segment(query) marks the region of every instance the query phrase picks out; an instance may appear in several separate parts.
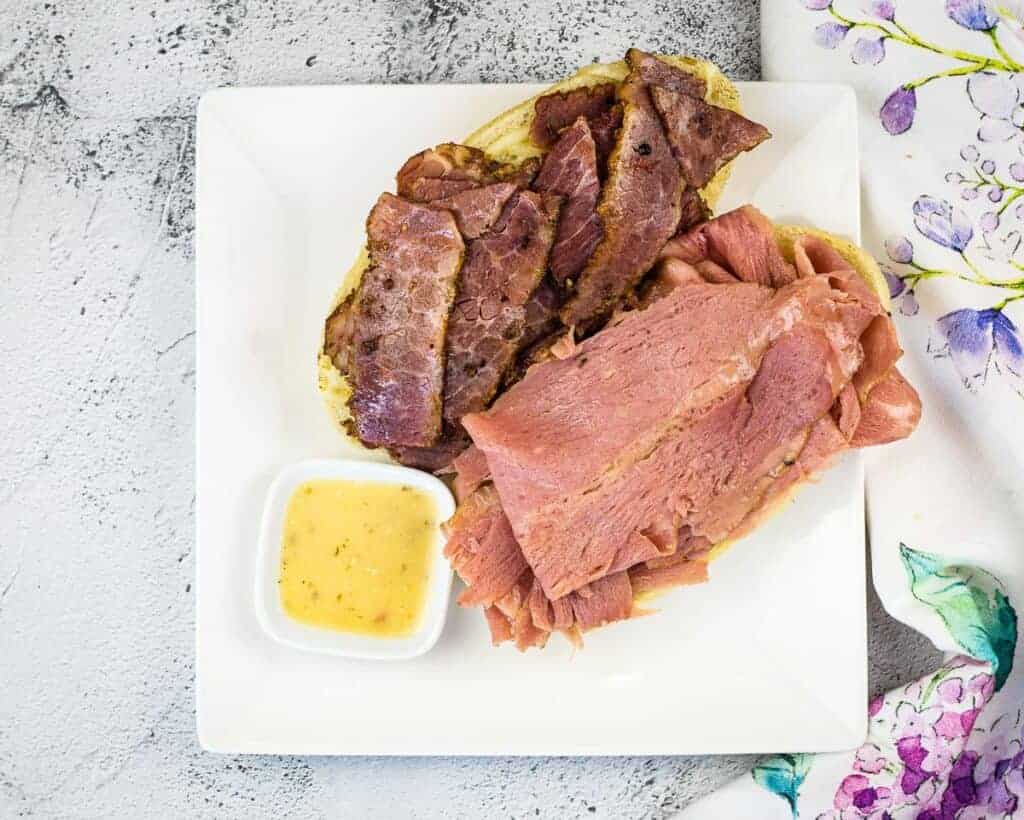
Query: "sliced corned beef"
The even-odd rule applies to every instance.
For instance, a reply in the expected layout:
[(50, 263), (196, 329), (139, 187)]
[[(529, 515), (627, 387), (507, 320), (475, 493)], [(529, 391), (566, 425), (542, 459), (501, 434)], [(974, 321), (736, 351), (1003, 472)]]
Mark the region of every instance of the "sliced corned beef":
[(863, 359), (858, 337), (881, 309), (876, 300), (868, 309), (820, 276), (795, 282), (777, 293), (756, 284), (694, 284), (677, 290), (582, 343), (572, 357), (535, 368), (487, 413), (468, 416), (464, 424), (487, 458), (506, 511), (529, 564), (549, 596), (556, 598), (593, 580), (676, 548), (668, 533), (686, 523), (694, 534), (715, 541), (725, 537), (756, 508), (778, 470), (800, 453), (812, 425), (828, 410)]
[(446, 525), (448, 536), (444, 553), (467, 586), (458, 599), (461, 606), (492, 605), (508, 593), (528, 567), (501, 506), (496, 490), (491, 484), (485, 484), (460, 503), (455, 515)]
[(660, 115), (675, 157), (682, 167), (685, 180), (690, 187), (696, 189), (704, 187), (725, 164), (740, 154), (753, 148), (771, 136), (767, 129), (730, 110), (709, 104), (700, 98), (664, 87), (652, 86), (651, 93), (654, 104)]
[(568, 326), (585, 327), (608, 315), (623, 295), (629, 291), (654, 264), (662, 247), (678, 228), (684, 181), (646, 87), (635, 65), (628, 78), (618, 89), (618, 98), (623, 108), (623, 122), (618, 134), (616, 147), (609, 159), (609, 175), (602, 189), (598, 213), (605, 233), (579, 276), (575, 290), (562, 310), (562, 320)]
[(549, 262), (550, 271), (558, 285), (570, 287), (600, 241), (603, 233), (597, 207), (600, 185), (595, 144), (585, 117), (580, 117), (564, 130), (544, 160), (534, 184), (536, 190), (561, 196), (564, 201)]
[(418, 202), (429, 202), (454, 196), (461, 192), (497, 182), (503, 166), (478, 149), (453, 143), (444, 143), (432, 149), (426, 149), (407, 160), (397, 174), (396, 181), (399, 196)]
[(581, 117), (587, 120), (599, 120), (607, 115), (615, 104), (616, 88), (615, 83), (606, 83), (593, 86), (579, 88), (564, 92), (556, 92), (540, 96), (534, 103), (534, 115), (530, 129), (530, 140), (540, 148), (549, 149), (558, 141), (560, 132)]
[(727, 269), (740, 280), (778, 288), (792, 282), (797, 276), (796, 270), (782, 255), (776, 242), (772, 222), (753, 206), (747, 205), (704, 223), (667, 243), (661, 251), (661, 256), (679, 258), (692, 264), (709, 260)]
[[(351, 355), (347, 370), (354, 389), (349, 405), (359, 439), (372, 446), (386, 445), (432, 446), (441, 433), (441, 397), (443, 388), (445, 336), (465, 247), (454, 220), (449, 212), (414, 203), (383, 193), (367, 220), (368, 243), (371, 262), (351, 306)], [(329, 319), (328, 336), (336, 328)]]
[(457, 424), (464, 414), (481, 410), (491, 401), (521, 345), (526, 326), (526, 305), (544, 275), (547, 259), (554, 239), (558, 200), (533, 192), (521, 191), (509, 202), (495, 229), (470, 244), (459, 280), (457, 296), (448, 327), (444, 398), (444, 416), (451, 424)]
[(516, 190), (516, 185), (509, 182), (500, 182), (482, 186), (470, 188), (450, 196), (432, 201), (435, 206), (449, 210), (454, 214), (458, 227), (465, 240), (476, 239), (489, 230), (497, 221), (505, 205)]
[(631, 47), (627, 52), (626, 59), (636, 77), (647, 85), (660, 87), (701, 99), (705, 99), (707, 88), (705, 81), (695, 75), (685, 71), (655, 55)]

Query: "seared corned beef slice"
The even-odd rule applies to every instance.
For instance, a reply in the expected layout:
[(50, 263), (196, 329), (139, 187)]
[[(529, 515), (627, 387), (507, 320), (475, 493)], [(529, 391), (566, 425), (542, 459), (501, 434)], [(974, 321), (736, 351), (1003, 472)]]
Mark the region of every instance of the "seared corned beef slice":
[(441, 435), (437, 443), (428, 447), (412, 447), (406, 446), (389, 448), (390, 453), (403, 465), (439, 474), (445, 473), (456, 457), (471, 445), (471, 441), (461, 426), (443, 420)]
[(767, 129), (730, 110), (709, 104), (700, 98), (663, 87), (651, 86), (651, 95), (663, 123), (675, 156), (682, 168), (685, 180), (691, 188), (703, 188), (725, 164), (740, 154), (753, 148), (771, 136)]
[(796, 282), (775, 295), (770, 288), (746, 283), (727, 285), (695, 284), (680, 288), (643, 310), (631, 314), (580, 345), (574, 356), (535, 368), (485, 413), (468, 416), (463, 423), (487, 458), (504, 507), (531, 568), (550, 597), (557, 598), (593, 580), (675, 550), (674, 533), (687, 524), (695, 535), (720, 541), (756, 506), (771, 480), (771, 472), (799, 453), (811, 425), (827, 412), (860, 363), (859, 335), (875, 314), (830, 285), (826, 276)]
[(614, 148), (618, 131), (622, 124), (623, 113), (621, 105), (615, 104), (601, 115), (587, 119), (595, 144), (599, 177), (603, 180), (607, 177), (608, 165), (608, 160)]
[(536, 190), (561, 196), (564, 201), (549, 262), (549, 269), (555, 281), (561, 286), (570, 287), (600, 241), (603, 233), (597, 207), (600, 188), (595, 144), (586, 119), (581, 116), (563, 132), (545, 158), (533, 185)]
[[(385, 445), (432, 446), (441, 434), (441, 402), (444, 379), (445, 336), (465, 247), (451, 213), (406, 201), (385, 192), (374, 207), (366, 224), (371, 265), (365, 272), (351, 307), (351, 353), (346, 370), (354, 389), (349, 403), (358, 439), (371, 446)], [(328, 335), (338, 327), (328, 319)]]
[(653, 55), (632, 48), (626, 57), (643, 82), (648, 85), (653, 103), (661, 118), (674, 153), (682, 168), (685, 181), (694, 191), (705, 186), (726, 163), (741, 153), (752, 149), (771, 136), (767, 129), (728, 109), (719, 107), (705, 101), (706, 87), (704, 81)]
[(521, 379), (531, 365), (548, 357), (550, 348), (566, 331), (557, 314), (562, 303), (562, 294), (549, 276), (545, 277), (525, 306), (524, 331), (521, 341), (521, 349), (512, 368), (506, 372), (502, 385), (506, 387)]
[(418, 153), (405, 162), (396, 177), (398, 196), (421, 202), (429, 202), (452, 196), (467, 190), (498, 182), (503, 166), (478, 149), (453, 143), (445, 143)]
[(704, 260), (709, 260), (728, 269), (740, 280), (779, 288), (793, 281), (797, 275), (795, 268), (784, 259), (776, 243), (773, 225), (762, 213), (752, 206), (747, 205), (702, 224), (688, 232), (674, 238), (661, 249), (661, 258), (674, 257), (695, 264)]
[(704, 80), (679, 68), (652, 54), (631, 47), (627, 52), (626, 59), (634, 73), (643, 83), (690, 95), (703, 100), (706, 95), (707, 87)]
[(602, 190), (598, 212), (605, 234), (579, 276), (575, 291), (561, 311), (562, 320), (568, 326), (586, 327), (608, 314), (624, 294), (631, 289), (654, 264), (662, 247), (678, 227), (684, 182), (647, 89), (634, 65), (628, 79), (618, 88), (618, 98), (623, 108), (623, 121), (614, 150), (609, 160), (609, 174)]
[(562, 326), (558, 318), (558, 310), (563, 302), (557, 288), (549, 277), (545, 277), (525, 305), (524, 330), (521, 342), (524, 348), (534, 344)]
[(686, 188), (682, 195), (679, 222), (675, 233), (683, 232), (709, 219), (712, 214), (698, 191), (692, 188)]
[(553, 241), (558, 199), (522, 190), (509, 201), (492, 229), (469, 244), (447, 333), (447, 351), (442, 434), (435, 446), (390, 448), (393, 455), (405, 465), (436, 472), (444, 471), (471, 442), (458, 421), (464, 413), (485, 408), (505, 377), (513, 372), (516, 354), (556, 322), (560, 298), (553, 286), (535, 284), (543, 276), (546, 256)]
[(466, 240), (478, 238), (492, 227), (498, 219), (509, 198), (515, 193), (517, 186), (510, 182), (499, 182), (480, 187), (470, 188), (450, 196), (432, 201), (435, 206), (449, 210), (453, 213), (460, 231)]
[(355, 290), (345, 298), (331, 314), (325, 322), (325, 328), (323, 350), (340, 373), (346, 377), (350, 374), (352, 359), (352, 340), (355, 330), (354, 315), (352, 308), (355, 297)]
[(547, 149), (552, 147), (557, 141), (562, 130), (575, 122), (578, 118), (583, 117), (588, 120), (602, 120), (615, 105), (616, 87), (613, 82), (594, 86), (577, 88), (566, 92), (555, 92), (539, 97), (534, 104), (534, 117), (531, 124), (530, 133), (530, 140), (540, 148)]
[(554, 240), (558, 206), (558, 199), (523, 190), (509, 202), (495, 229), (470, 244), (459, 280), (458, 291), (448, 328), (444, 397), (444, 418), (455, 425), (464, 414), (484, 409), (494, 396), (521, 345), (526, 326), (526, 305), (543, 278), (549, 253)]
[(484, 484), (461, 502), (454, 516), (446, 525), (448, 537), (444, 553), (467, 586), (457, 601), (463, 606), (491, 606), (508, 593), (528, 567), (501, 506), (497, 493), (492, 484)]

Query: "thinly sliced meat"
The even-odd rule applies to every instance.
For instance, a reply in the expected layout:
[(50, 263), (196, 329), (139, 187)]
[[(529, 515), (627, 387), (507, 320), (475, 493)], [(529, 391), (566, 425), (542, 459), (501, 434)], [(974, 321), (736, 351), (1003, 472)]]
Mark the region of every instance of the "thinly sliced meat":
[(484, 612), (490, 632), (492, 645), (496, 646), (513, 639), (512, 624), (509, 618), (496, 606), (485, 607)]
[(703, 583), (708, 580), (707, 562), (703, 560), (692, 560), (684, 556), (673, 556), (667, 562), (660, 565), (652, 566), (653, 562), (636, 565), (628, 571), (632, 589), (635, 596), (651, 593), (679, 586)]
[(558, 310), (562, 302), (561, 296), (557, 288), (549, 278), (545, 277), (525, 305), (524, 326), (521, 342), (524, 347), (532, 345), (547, 336), (562, 326), (558, 318)]
[(533, 622), (538, 628), (548, 631), (567, 631), (573, 627), (575, 619), (573, 603), (573, 596), (566, 596), (555, 601), (548, 600), (539, 583), (534, 577), (528, 601)]
[(697, 225), (708, 220), (711, 216), (711, 212), (698, 191), (693, 188), (686, 188), (683, 193), (681, 201), (680, 219), (675, 233), (684, 232)]
[(494, 230), (470, 244), (459, 281), (458, 294), (448, 327), (444, 398), (444, 417), (454, 425), (467, 413), (479, 411), (489, 404), (519, 349), (525, 329), (525, 305), (541, 281), (554, 237), (558, 206), (554, 199), (523, 190), (510, 202)]
[(890, 375), (903, 352), (898, 340), (893, 322), (889, 316), (877, 316), (861, 336), (861, 343), (864, 350), (864, 361), (853, 378), (853, 383), (863, 403), (867, 401), (874, 387)]
[(653, 85), (650, 90), (653, 101), (660, 115), (675, 156), (682, 168), (685, 180), (691, 188), (698, 189), (706, 185), (725, 164), (740, 154), (752, 149), (771, 136), (767, 129), (730, 110), (709, 104), (701, 98), (664, 87)]
[(579, 628), (584, 631), (603, 626), (612, 622), (629, 618), (633, 610), (633, 592), (628, 573), (619, 572), (599, 579), (581, 588), (571, 595), (571, 599), (574, 621)]
[(498, 175), (502, 168), (501, 164), (491, 159), (479, 149), (452, 143), (445, 143), (419, 153), (407, 160), (396, 176), (398, 196), (420, 202), (431, 202), (499, 181)]
[(565, 332), (557, 313), (562, 303), (562, 296), (556, 285), (546, 276), (525, 305), (524, 330), (520, 343), (521, 349), (512, 368), (506, 372), (503, 383), (506, 388), (523, 377), (530, 366), (547, 358), (551, 347)]
[(704, 80), (677, 67), (655, 55), (632, 48), (627, 51), (626, 60), (639, 80), (647, 85), (660, 87), (701, 99), (705, 99), (707, 88)]
[(444, 553), (467, 587), (457, 599), (461, 606), (493, 605), (507, 595), (528, 567), (501, 506), (497, 492), (491, 484), (486, 484), (475, 491), (459, 505), (455, 515), (446, 525), (448, 538)]
[(519, 188), (529, 188), (540, 169), (541, 161), (539, 157), (532, 157), (515, 166), (509, 165), (503, 166), (496, 175), (502, 182), (508, 182)]
[[(714, 539), (749, 510), (745, 470), (758, 480), (803, 443), (803, 428), (829, 409), (841, 385), (834, 386), (836, 347), (857, 348), (857, 338), (844, 325), (844, 312), (857, 308), (822, 277), (796, 283), (778, 294), (754, 284), (715, 285), (697, 284), (677, 289), (643, 311), (634, 312), (580, 345), (573, 356), (536, 367), (486, 412), (463, 419), (466, 429), (486, 455), (505, 509), (528, 562), (550, 598), (559, 597), (591, 581), (664, 553), (666, 540), (651, 535), (691, 521), (694, 533)], [(768, 362), (778, 389), (767, 394), (754, 378), (768, 350), (778, 345)], [(807, 333), (792, 334), (796, 324), (806, 327)], [(801, 363), (800, 378), (788, 372)], [(755, 502), (760, 488), (749, 484)], [(705, 513), (714, 507), (721, 520)]]
[(455, 458), (472, 443), (461, 426), (448, 422), (443, 422), (441, 436), (436, 444), (426, 447), (390, 447), (389, 451), (403, 465), (435, 473), (441, 473), (447, 470)]
[(796, 238), (793, 244), (794, 261), (799, 275), (803, 277), (812, 276), (818, 274), (844, 271), (853, 273), (853, 269), (849, 262), (827, 242), (819, 237), (805, 234)]
[(367, 229), (371, 266), (365, 271), (352, 307), (352, 356), (350, 372), (353, 389), (350, 405), (358, 438), (368, 445), (432, 446), (441, 433), (441, 400), (444, 381), (445, 336), (465, 247), (451, 213), (416, 204), (385, 193), (381, 196), (368, 218)]
[(325, 327), (323, 351), (331, 360), (339, 372), (344, 376), (348, 376), (351, 370), (352, 362), (352, 342), (355, 331), (355, 315), (352, 309), (355, 296), (354, 290), (338, 305), (325, 322)]
[(916, 391), (897, 370), (893, 367), (884, 378), (874, 385), (862, 410), (860, 421), (851, 440), (851, 446), (864, 447), (893, 442), (909, 436), (919, 423), (921, 414), (921, 401)]
[(564, 197), (564, 201), (549, 262), (550, 273), (560, 286), (571, 286), (602, 238), (603, 230), (596, 210), (600, 187), (598, 173), (596, 147), (586, 120), (582, 115), (563, 132), (546, 157), (534, 184), (535, 190)]
[(604, 236), (581, 273), (576, 289), (562, 310), (562, 320), (568, 326), (583, 327), (608, 314), (619, 300), (653, 266), (663, 245), (673, 234), (679, 223), (683, 180), (647, 90), (634, 67), (629, 77), (619, 88), (618, 97), (623, 107), (623, 120), (616, 147), (609, 160), (609, 176), (602, 190), (598, 213), (604, 228)]
[(852, 383), (847, 383), (839, 395), (833, 410), (833, 415), (840, 431), (847, 440), (851, 439), (861, 420), (861, 406), (856, 389)]
[(456, 499), (460, 503), (476, 491), (481, 485), (490, 480), (490, 468), (483, 452), (474, 446), (471, 446), (453, 460), (452, 466), (455, 472), (454, 487)]
[(534, 116), (530, 129), (530, 140), (539, 147), (546, 149), (550, 148), (557, 142), (560, 132), (581, 117), (590, 120), (599, 120), (607, 115), (615, 104), (616, 88), (614, 82), (579, 88), (564, 92), (556, 92), (539, 97), (534, 104)]
[(785, 286), (797, 278), (795, 268), (784, 259), (776, 243), (773, 225), (762, 213), (752, 206), (746, 205), (701, 225), (688, 233), (674, 239), (663, 248), (661, 256), (675, 256), (693, 264), (708, 259), (728, 269), (740, 280), (777, 288)]
[(587, 119), (595, 144), (597, 159), (598, 173), (603, 181), (607, 176), (607, 168), (608, 160), (614, 148), (618, 131), (622, 124), (623, 113), (620, 105), (616, 104), (600, 115)]
[(516, 190), (517, 186), (509, 182), (500, 182), (480, 187), (470, 188), (445, 198), (434, 200), (435, 206), (449, 210), (454, 214), (459, 229), (466, 240), (476, 239), (490, 229), (497, 221), (505, 205)]

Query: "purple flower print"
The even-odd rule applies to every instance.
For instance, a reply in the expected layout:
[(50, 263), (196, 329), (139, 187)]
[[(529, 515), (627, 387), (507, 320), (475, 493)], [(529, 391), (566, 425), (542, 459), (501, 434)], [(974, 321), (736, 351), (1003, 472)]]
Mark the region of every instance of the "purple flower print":
[(936, 690), (943, 704), (952, 704), (959, 703), (963, 700), (964, 692), (964, 688), (963, 681), (957, 677), (950, 677), (940, 683)]
[(953, 763), (953, 757), (952, 752), (944, 738), (938, 736), (928, 744), (923, 744), (932, 746), (928, 750), (927, 756), (924, 759), (921, 764), (922, 769), (933, 774), (943, 774), (951, 768)]
[(978, 802), (974, 769), (978, 759), (977, 754), (971, 751), (965, 751), (957, 759), (950, 772), (946, 788), (941, 799), (941, 813), (935, 814), (936, 819), (955, 818), (960, 811), (965, 807), (973, 805)]
[(915, 226), (922, 235), (943, 246), (958, 252), (963, 252), (973, 237), (973, 229), (967, 214), (952, 206), (948, 201), (925, 195), (918, 198), (914, 204)]
[(877, 65), (882, 62), (885, 56), (885, 37), (870, 38), (866, 37), (858, 39), (851, 50), (851, 58), (854, 63), (860, 65)]
[(914, 704), (905, 700), (896, 707), (896, 720), (899, 725), (899, 734), (903, 737), (935, 737), (935, 726), (942, 714), (942, 708), (938, 706), (933, 706), (919, 710)]
[(965, 729), (961, 713), (953, 712), (945, 712), (936, 724), (935, 728), (938, 736), (947, 740), (953, 740), (965, 736), (970, 729)]
[(906, 283), (891, 270), (887, 267), (882, 267), (882, 272), (889, 289), (889, 294), (892, 299), (898, 299), (905, 291), (906, 287)]
[(889, 134), (894, 135), (902, 134), (910, 129), (913, 124), (917, 102), (916, 91), (901, 86), (891, 93), (884, 102), (880, 110), (879, 115), (883, 126)]
[(928, 351), (937, 358), (949, 357), (967, 389), (974, 391), (985, 382), (990, 363), (995, 362), (998, 370), (1024, 379), (1024, 349), (1016, 326), (1002, 311), (994, 309), (976, 310), (964, 308), (947, 314), (937, 319), (936, 328), (941, 340), (929, 342)]
[(874, 717), (881, 711), (885, 703), (885, 699), (882, 695), (878, 695), (869, 702), (868, 711), (869, 717)]
[(887, 761), (878, 746), (870, 743), (866, 743), (859, 748), (855, 757), (854, 768), (858, 771), (869, 774), (876, 774), (883, 770)]
[(979, 749), (979, 757), (974, 772), (978, 782), (984, 782), (997, 775), (997, 771), (1003, 761), (1009, 761), (1012, 756), (1011, 740), (1005, 733), (993, 732)]
[(887, 238), (884, 244), (888, 256), (894, 262), (902, 264), (908, 264), (913, 261), (913, 245), (907, 237), (903, 236), (895, 236)]
[(956, 23), (966, 28), (977, 31), (984, 31), (993, 29), (1000, 19), (990, 10), (987, 0), (946, 0), (945, 6), (947, 15)]
[(987, 702), (993, 695), (995, 681), (992, 675), (985, 673), (980, 673), (971, 677), (967, 684), (966, 689), (968, 693), (974, 696), (974, 705), (980, 706)]
[(834, 807), (844, 813), (842, 817), (846, 817), (849, 809), (855, 809), (853, 816), (860, 816), (865, 817), (891, 804), (891, 789), (882, 786), (872, 787), (867, 777), (857, 774), (852, 774), (844, 778), (834, 798)]
[(907, 288), (906, 282), (888, 267), (883, 265), (881, 269), (889, 288), (890, 297), (897, 302), (900, 313), (906, 316), (913, 316), (917, 314), (920, 306), (914, 288)]
[(822, 48), (831, 49), (835, 49), (845, 38), (851, 27), (840, 23), (832, 22), (822, 24), (815, 28), (813, 37), (816, 44)]
[(872, 0), (865, 5), (865, 11), (869, 14), (879, 19), (887, 21), (892, 21), (895, 16), (895, 3), (891, 0)]
[(967, 92), (972, 105), (982, 116), (977, 135), (979, 140), (986, 142), (1003, 142), (1020, 134), (1023, 112), (1019, 105), (1021, 94), (1017, 81), (1017, 75), (1008, 75), (1004, 73), (980, 72), (970, 76), (967, 83)]
[(929, 779), (929, 775), (923, 771), (922, 764), (929, 753), (921, 746), (921, 737), (916, 736), (912, 737), (902, 737), (895, 743), (900, 760), (905, 764), (900, 780), (900, 786), (904, 794), (911, 795), (915, 794), (923, 783)]
[(820, 11), (828, 9), (831, 6), (832, 0), (803, 0), (804, 6), (810, 10), (816, 11)]

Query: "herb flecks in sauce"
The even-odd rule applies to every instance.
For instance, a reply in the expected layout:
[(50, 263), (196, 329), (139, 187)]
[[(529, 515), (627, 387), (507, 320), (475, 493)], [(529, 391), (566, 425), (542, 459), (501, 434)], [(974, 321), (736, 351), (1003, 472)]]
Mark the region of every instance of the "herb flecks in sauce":
[(433, 499), (415, 488), (370, 482), (315, 480), (298, 486), (287, 506), (282, 544), (279, 586), (282, 605), (289, 617), (306, 624), (378, 637), (401, 637), (415, 632), (426, 597), (432, 545), (437, 527)]

